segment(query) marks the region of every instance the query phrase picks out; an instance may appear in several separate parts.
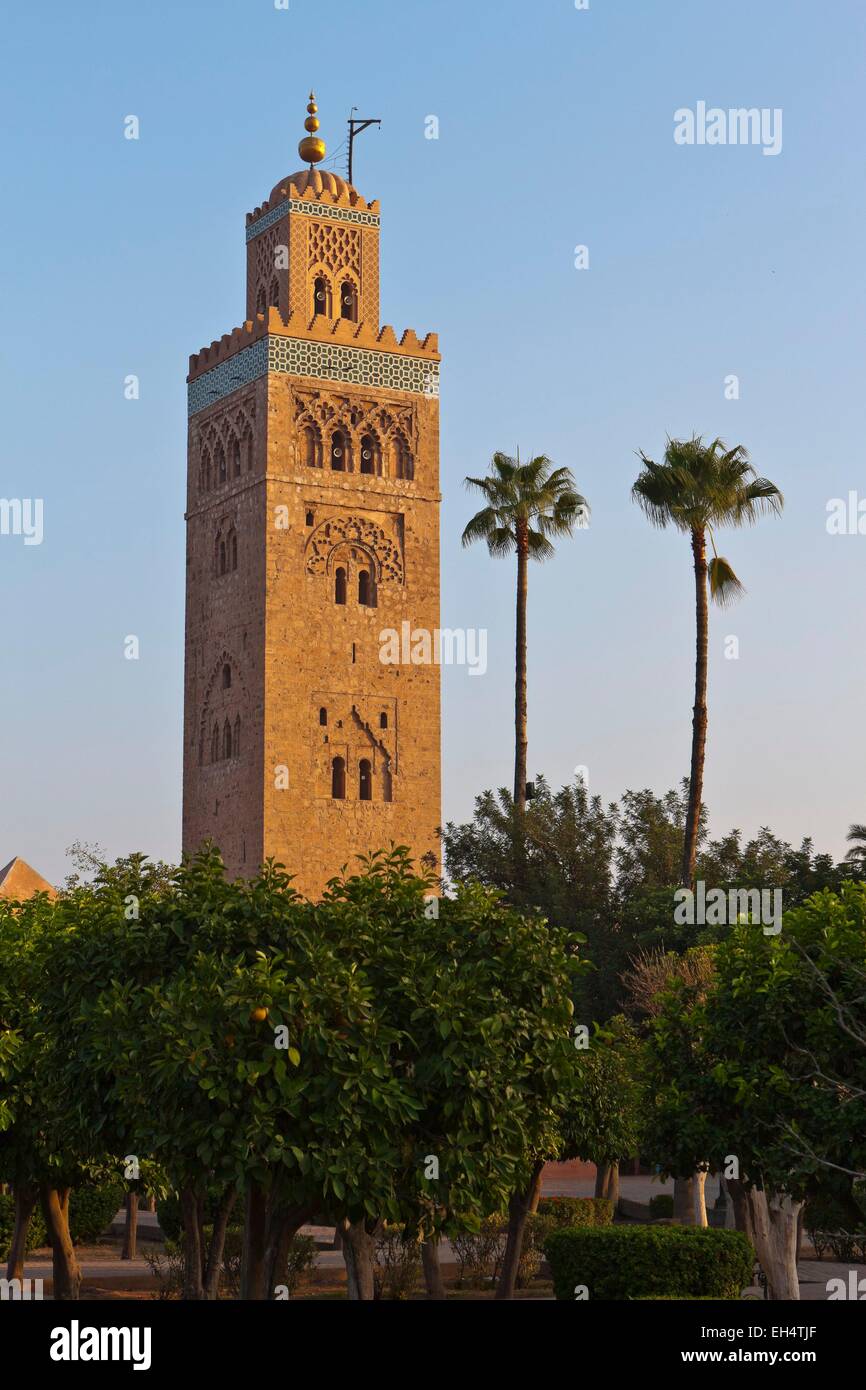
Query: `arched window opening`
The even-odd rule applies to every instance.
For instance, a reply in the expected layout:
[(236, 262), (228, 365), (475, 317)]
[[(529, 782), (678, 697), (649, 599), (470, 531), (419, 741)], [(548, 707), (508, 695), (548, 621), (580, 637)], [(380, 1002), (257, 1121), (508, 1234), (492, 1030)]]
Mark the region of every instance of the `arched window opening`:
[(358, 577), (358, 601), (359, 605), (369, 607), (375, 607), (376, 603), (375, 588), (372, 576), (370, 572), (366, 570), (360, 570)]
[(306, 425), (303, 431), (303, 455), (306, 466), (311, 467), (321, 467), (321, 447), (320, 440), (317, 430), (311, 425)]
[(230, 569), (235, 572), (238, 567), (238, 541), (236, 532), (232, 531), (229, 538), (230, 546)]
[(327, 707), (321, 707), (319, 711), (319, 724), (322, 726), (326, 726), (328, 722)]
[(222, 755), (223, 759), (229, 759), (232, 755), (232, 730), (227, 718), (223, 726), (222, 744)]
[(360, 447), (361, 453), (360, 472), (364, 474), (376, 474), (380, 472), (377, 442), (372, 435), (366, 435), (362, 437)]
[(342, 431), (336, 429), (331, 438), (330, 461), (332, 471), (348, 471), (348, 454), (346, 437)]
[(205, 491), (210, 491), (212, 486), (212, 465), (210, 451), (205, 451), (203, 462), (204, 485)]
[(224, 540), (220, 538), (219, 542), (218, 559), (218, 574), (221, 576), (227, 572), (227, 557), (226, 544)]
[(240, 738), (241, 722), (239, 714), (235, 720), (234, 726), (233, 747), (232, 749), (234, 758), (240, 756)]
[(306, 515), (306, 524), (308, 527), (314, 525), (314, 514), (312, 510), (307, 510)]
[(346, 570), (341, 567), (337, 567), (335, 574), (335, 603), (341, 605), (345, 605), (347, 601), (347, 579)]
[(340, 291), (340, 307), (341, 317), (352, 322), (357, 322), (358, 316), (358, 308), (357, 291), (353, 282), (347, 279), (342, 283)]
[(240, 477), (242, 472), (241, 457), (241, 449), (239, 440), (233, 436), (231, 446), (232, 473), (234, 477)]
[(346, 791), (346, 768), (345, 761), (342, 757), (338, 756), (332, 759), (332, 785), (331, 794), (333, 799), (345, 799)]
[(219, 750), (220, 746), (219, 739), (219, 726), (215, 723), (213, 727), (211, 739), (211, 762), (214, 763), (219, 760)]
[(330, 316), (330, 286), (326, 277), (322, 276), (317, 276), (314, 281), (313, 310), (314, 315), (321, 315)]
[(232, 678), (231, 668), (229, 664), (225, 664), (222, 669), (222, 688), (227, 689), (231, 688)]
[(367, 759), (362, 759), (359, 764), (359, 799), (363, 801), (368, 801), (372, 800), (372, 770), (370, 761)]
[(379, 725), (380, 729), (388, 729), (388, 716), (386, 712), (380, 712)]
[(264, 315), (267, 305), (265, 289), (263, 285), (259, 285), (256, 294), (256, 312)]
[(219, 485), (225, 484), (227, 479), (227, 470), (225, 450), (221, 442), (215, 452), (216, 463), (217, 481)]
[(414, 468), (411, 454), (405, 440), (400, 434), (395, 434), (393, 441), (394, 476), (399, 479), (410, 480), (414, 477)]
[(389, 803), (393, 800), (393, 784), (390, 766), (386, 764), (382, 772), (382, 798), (384, 802)]
[(244, 452), (246, 463), (246, 472), (251, 471), (253, 466), (253, 437), (251, 431), (245, 435), (244, 442)]
[(279, 286), (278, 279), (275, 275), (271, 281), (269, 295), (269, 304), (278, 307), (279, 303)]

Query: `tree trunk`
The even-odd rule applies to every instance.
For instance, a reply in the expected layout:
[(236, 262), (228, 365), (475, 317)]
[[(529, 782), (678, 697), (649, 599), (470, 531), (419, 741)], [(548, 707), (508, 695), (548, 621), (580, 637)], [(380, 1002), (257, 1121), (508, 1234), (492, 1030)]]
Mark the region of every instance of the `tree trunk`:
[(798, 1218), (802, 1203), (783, 1195), (773, 1194), (768, 1197), (765, 1191), (753, 1187), (746, 1193), (749, 1211), (750, 1236), (762, 1269), (767, 1279), (767, 1293), (769, 1301), (798, 1301), (800, 1297), (796, 1258)]
[(200, 1202), (193, 1188), (184, 1187), (180, 1193), (184, 1235), (184, 1278), (182, 1298), (186, 1301), (200, 1301), (204, 1297), (202, 1273), (203, 1265), (203, 1247)]
[(703, 781), (707, 727), (708, 600), (707, 587), (706, 537), (703, 529), (696, 529), (691, 532), (695, 579), (696, 645), (695, 688), (689, 793), (681, 877), (683, 887), (692, 888), (694, 881)]
[(265, 1244), (265, 1279), (266, 1297), (273, 1300), (276, 1286), (285, 1278), (287, 1262), (291, 1243), (300, 1228), (312, 1215), (307, 1207), (293, 1206), (289, 1207), (273, 1201), (269, 1205)]
[(704, 1228), (708, 1227), (708, 1220), (706, 1208), (705, 1189), (707, 1171), (706, 1167), (700, 1167), (694, 1172), (692, 1185), (694, 1206), (693, 1217), (693, 1225)]
[(81, 1274), (68, 1226), (69, 1188), (57, 1189), (43, 1182), (40, 1186), (40, 1201), (52, 1249), (53, 1297), (55, 1301), (78, 1301), (80, 1294)]
[(423, 1272), (428, 1299), (437, 1300), (446, 1300), (446, 1293), (439, 1260), (439, 1237), (433, 1237), (423, 1242), (421, 1248)]
[(251, 1181), (247, 1187), (243, 1242), (240, 1296), (243, 1301), (265, 1300), (267, 1296), (265, 1280), (265, 1257), (267, 1202), (265, 1192), (261, 1185)]
[(676, 1177), (674, 1181), (674, 1192), (673, 1196), (674, 1204), (673, 1219), (683, 1225), (694, 1225), (695, 1206), (694, 1187), (694, 1174), (687, 1177)]
[(752, 1240), (749, 1210), (746, 1191), (740, 1179), (727, 1178), (726, 1182), (728, 1193), (733, 1210), (733, 1228), (745, 1234)]
[(125, 1198), (125, 1222), (124, 1239), (121, 1256), (122, 1260), (135, 1260), (137, 1252), (137, 1233), (139, 1202), (138, 1192), (128, 1191)]
[(222, 1199), (213, 1228), (211, 1241), (204, 1270), (202, 1296), (204, 1300), (213, 1301), (218, 1299), (227, 1226), (236, 1200), (237, 1193), (232, 1189)]
[(612, 1201), (615, 1212), (619, 1199), (619, 1182), (620, 1172), (618, 1162), (614, 1162), (608, 1166), (605, 1190), (602, 1196)]
[(373, 1259), (375, 1244), (375, 1235), (368, 1232), (364, 1220), (351, 1224), (345, 1219), (342, 1224), (343, 1252), (347, 1272), (348, 1298), (352, 1301), (374, 1301)]
[(8, 1255), (6, 1279), (23, 1279), (27, 1239), (31, 1218), (39, 1197), (38, 1188), (35, 1184), (16, 1183), (14, 1187), (15, 1219), (13, 1232)]
[(509, 1203), (509, 1213), (508, 1234), (503, 1262), (495, 1294), (495, 1300), (510, 1300), (514, 1298), (515, 1287), (526, 1224), (529, 1213), (536, 1191), (540, 1186), (543, 1161), (537, 1161), (534, 1166), (529, 1185), (525, 1191), (513, 1193)]
[(605, 1163), (596, 1165), (596, 1172), (594, 1196), (599, 1199), (605, 1198), (609, 1179), (610, 1165)]
[(525, 793), (527, 777), (527, 637), (528, 529), (526, 523), (518, 523), (516, 540), (517, 546), (516, 646), (515, 659), (515, 755), (514, 800), (516, 815), (520, 823), (525, 809)]

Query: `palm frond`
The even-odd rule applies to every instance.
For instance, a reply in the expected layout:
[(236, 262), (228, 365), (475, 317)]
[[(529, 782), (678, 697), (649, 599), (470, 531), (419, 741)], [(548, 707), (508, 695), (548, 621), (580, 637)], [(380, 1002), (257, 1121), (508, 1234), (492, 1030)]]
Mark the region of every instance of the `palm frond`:
[(733, 603), (745, 592), (745, 588), (736, 575), (728, 561), (722, 557), (716, 556), (709, 561), (708, 572), (711, 598), (720, 607), (728, 607)]
[(494, 556), (513, 550), (518, 532), (535, 533), (539, 539), (529, 545), (531, 558), (544, 559), (554, 552), (549, 538), (571, 534), (576, 524), (589, 511), (587, 501), (577, 492), (571, 472), (567, 467), (555, 467), (546, 455), (537, 455), (524, 462), (501, 452), (493, 454), (490, 473), (483, 477), (466, 477), (465, 486), (479, 490), (487, 505), (465, 525), (461, 538), (464, 546), (483, 539)]
[(552, 557), (555, 553), (555, 548), (547, 538), (539, 531), (530, 528), (527, 538), (529, 556), (533, 559), (542, 562)]

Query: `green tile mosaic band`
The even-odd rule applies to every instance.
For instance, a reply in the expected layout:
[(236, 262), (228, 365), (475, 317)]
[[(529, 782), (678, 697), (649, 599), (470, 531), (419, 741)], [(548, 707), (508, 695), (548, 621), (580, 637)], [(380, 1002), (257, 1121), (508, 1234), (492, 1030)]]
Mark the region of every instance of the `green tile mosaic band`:
[(404, 391), (435, 397), (439, 396), (439, 363), (405, 355), (282, 336), (268, 335), (188, 384), (188, 413), (190, 417), (249, 383), (271, 372)]
[(246, 241), (249, 242), (291, 212), (316, 217), (378, 227), (380, 223), (380, 217), (376, 214), (358, 210), (334, 207), (314, 202), (291, 199), (287, 199), (246, 226)]

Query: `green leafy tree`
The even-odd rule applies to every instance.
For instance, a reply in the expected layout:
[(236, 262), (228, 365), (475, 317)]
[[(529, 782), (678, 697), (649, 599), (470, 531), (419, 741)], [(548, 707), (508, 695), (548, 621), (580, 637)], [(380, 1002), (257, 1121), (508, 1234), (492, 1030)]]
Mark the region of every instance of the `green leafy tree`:
[[(781, 512), (783, 496), (772, 482), (756, 474), (742, 445), (729, 449), (719, 438), (706, 445), (699, 436), (686, 440), (668, 440), (663, 462), (656, 463), (641, 452), (642, 470), (633, 487), (632, 495), (654, 526), (672, 526), (690, 536), (695, 584), (696, 629), (696, 659), (691, 764), (680, 882), (688, 888), (693, 885), (698, 844), (707, 729), (708, 594), (721, 607), (737, 599), (744, 589), (728, 561), (717, 554), (714, 533), (717, 528), (753, 524), (762, 514)], [(713, 558), (707, 563), (707, 536), (713, 549)]]
[(595, 1026), (587, 1048), (577, 1052), (573, 1089), (561, 1124), (562, 1144), (559, 1159), (579, 1158), (595, 1163), (597, 1171), (596, 1196), (610, 1198), (615, 1204), (618, 1198), (618, 1172), (620, 1161), (640, 1153), (647, 1100), (643, 1080), (642, 1046), (634, 1024), (619, 1014), (603, 1026)]
[(797, 1298), (796, 1243), (797, 1219), (802, 1201), (831, 1174), (842, 1174), (850, 1183), (866, 1173), (866, 1030), (863, 1026), (862, 1002), (866, 970), (866, 884), (845, 884), (837, 894), (825, 890), (786, 914), (780, 936), (766, 936), (758, 926), (739, 923), (714, 950), (715, 984), (702, 998), (683, 984), (671, 991), (651, 1031), (648, 1047), (651, 1090), (655, 1097), (648, 1140), (650, 1151), (667, 1171), (686, 1172), (700, 1162), (721, 1166), (735, 1159), (740, 1173), (729, 1185), (742, 1204), (745, 1228), (759, 1254), (773, 1298)]
[(454, 881), (477, 881), (502, 891), (510, 905), (523, 912), (537, 912), (558, 927), (567, 928), (578, 943), (584, 938), (592, 969), (582, 973), (576, 982), (575, 1005), (581, 1018), (590, 1021), (609, 1017), (616, 1009), (618, 976), (627, 959), (622, 934), (610, 926), (614, 914), (612, 858), (618, 823), (615, 808), (605, 808), (599, 797), (590, 797), (583, 783), (575, 781), (552, 793), (544, 777), (537, 778), (534, 798), (527, 803), (523, 823), (524, 834), (520, 850), (516, 850), (516, 816), (513, 798), (504, 788), (495, 796), (490, 790), (476, 798), (473, 820), (460, 826), (449, 822), (442, 833), (447, 870)]
[(553, 539), (569, 535), (588, 511), (586, 500), (577, 492), (571, 471), (564, 467), (555, 468), (550, 459), (541, 454), (524, 463), (498, 451), (493, 456), (490, 473), (483, 478), (467, 477), (466, 485), (481, 492), (486, 505), (469, 520), (462, 534), (463, 546), (482, 540), (494, 558), (516, 552), (517, 570), (515, 682), (515, 753), (513, 797), (518, 819), (524, 811), (527, 773), (527, 614), (528, 568), (530, 559), (545, 561), (554, 555)]

